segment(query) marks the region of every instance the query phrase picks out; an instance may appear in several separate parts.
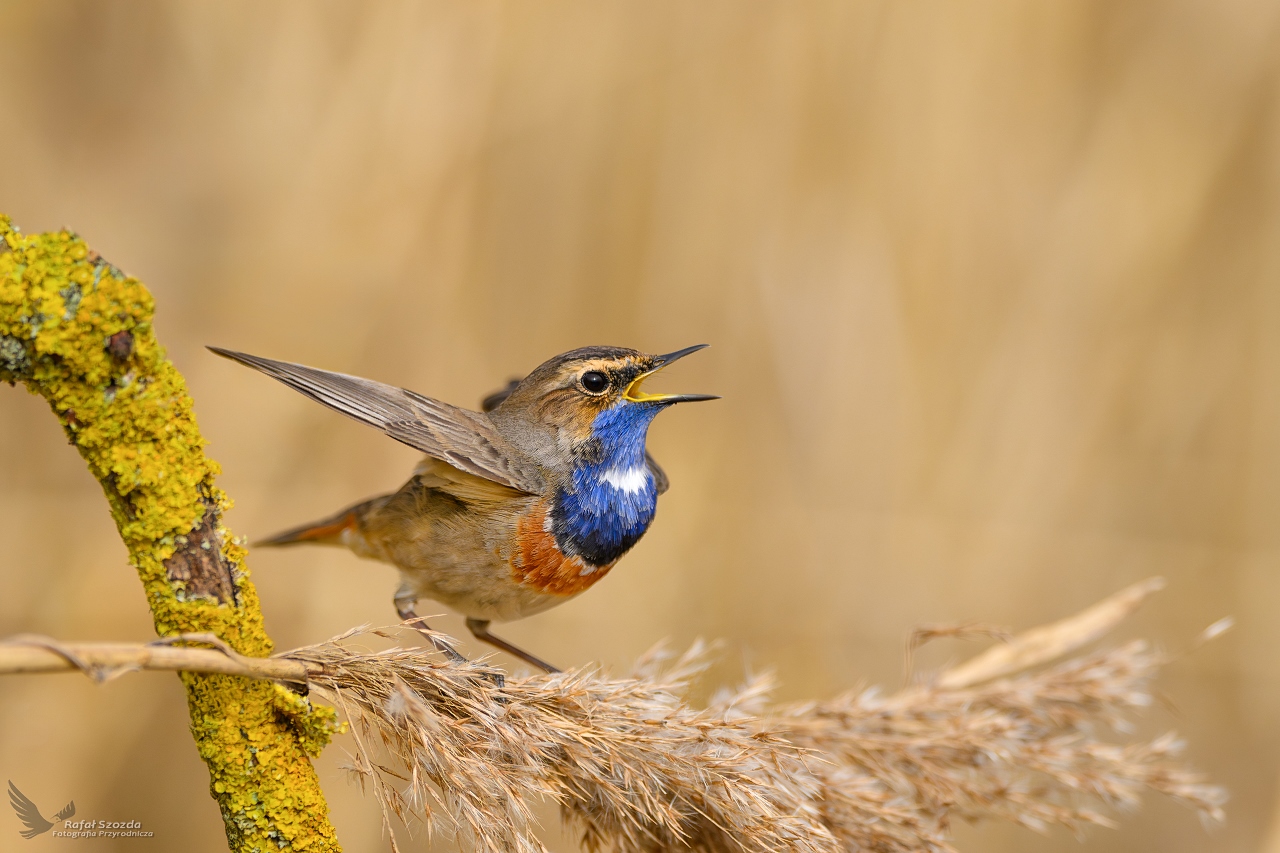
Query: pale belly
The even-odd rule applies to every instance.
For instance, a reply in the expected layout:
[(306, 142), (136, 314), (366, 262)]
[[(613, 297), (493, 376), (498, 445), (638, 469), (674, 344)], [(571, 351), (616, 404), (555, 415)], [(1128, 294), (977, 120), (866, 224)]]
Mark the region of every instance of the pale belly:
[[(401, 573), (403, 588), (419, 598), (436, 601), (465, 616), (476, 619), (503, 622), (534, 615), (573, 598), (607, 571), (585, 572), (579, 564), (562, 567), (571, 577), (549, 584), (541, 574), (522, 571), (531, 561), (528, 544), (534, 538), (543, 541), (550, 536), (542, 531), (539, 497), (524, 497), (499, 504), (462, 505), (452, 496), (423, 488), (412, 489), (408, 485), (345, 537), (345, 542), (356, 554), (395, 565)], [(523, 548), (520, 531), (526, 533)], [(543, 559), (540, 551), (532, 556)]]
[(519, 582), (513, 577), (509, 561), (478, 549), (471, 553), (454, 549), (431, 549), (408, 555), (395, 563), (400, 570), (403, 584), (421, 598), (437, 601), (465, 616), (477, 619), (501, 622), (511, 621), (540, 613), (575, 596), (546, 592)]

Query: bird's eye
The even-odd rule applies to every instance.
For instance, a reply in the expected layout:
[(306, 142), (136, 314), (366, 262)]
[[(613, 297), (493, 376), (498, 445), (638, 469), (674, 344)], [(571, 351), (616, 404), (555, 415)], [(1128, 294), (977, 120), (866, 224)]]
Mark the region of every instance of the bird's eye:
[(583, 374), (580, 380), (582, 386), (585, 391), (590, 394), (597, 395), (604, 393), (609, 387), (609, 380), (606, 375), (598, 371), (590, 371)]

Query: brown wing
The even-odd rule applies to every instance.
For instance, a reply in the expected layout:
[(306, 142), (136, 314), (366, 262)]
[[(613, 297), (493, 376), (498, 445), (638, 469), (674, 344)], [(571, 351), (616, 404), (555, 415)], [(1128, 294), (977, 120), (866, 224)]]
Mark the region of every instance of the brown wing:
[[(497, 408), (518, 386), (521, 380), (513, 378), (508, 383), (506, 387), (487, 396), (482, 401), (482, 410), (487, 413)], [(656, 491), (659, 496), (669, 490), (669, 480), (665, 472), (646, 449), (646, 463), (655, 480)]]
[(536, 465), (499, 435), (487, 415), (456, 407), (406, 390), (361, 378), (213, 347), (208, 348), (215, 353), (260, 371), (288, 385), (306, 396), (354, 419), (378, 428), (391, 437), (466, 472), (523, 492), (539, 494), (545, 490), (545, 481)]
[(460, 470), (443, 461), (430, 457), (424, 457), (413, 472), (423, 485), (449, 494), (468, 504), (506, 503), (515, 498), (522, 497), (522, 493), (488, 479), (481, 478)]

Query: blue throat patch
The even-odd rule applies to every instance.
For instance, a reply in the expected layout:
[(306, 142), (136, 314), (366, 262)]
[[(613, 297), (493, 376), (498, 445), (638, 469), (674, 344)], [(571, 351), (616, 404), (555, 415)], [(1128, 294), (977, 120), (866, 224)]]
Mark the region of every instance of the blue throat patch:
[(649, 425), (662, 407), (650, 404), (620, 403), (600, 413), (592, 424), (592, 435), (587, 452), (573, 471), (571, 489), (561, 488), (555, 496), (550, 512), (556, 543), (565, 554), (582, 557), (591, 566), (603, 566), (615, 562), (642, 537), (654, 517), (658, 491), (645, 459), (645, 441)]

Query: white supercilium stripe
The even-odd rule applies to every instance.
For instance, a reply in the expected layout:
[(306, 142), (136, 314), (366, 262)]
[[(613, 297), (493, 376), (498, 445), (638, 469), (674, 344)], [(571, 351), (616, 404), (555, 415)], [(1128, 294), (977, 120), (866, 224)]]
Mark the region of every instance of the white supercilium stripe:
[(647, 484), (648, 473), (646, 467), (636, 466), (627, 469), (613, 468), (608, 469), (601, 477), (602, 481), (619, 490), (629, 494), (636, 494), (645, 488)]

